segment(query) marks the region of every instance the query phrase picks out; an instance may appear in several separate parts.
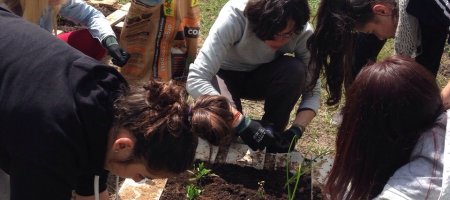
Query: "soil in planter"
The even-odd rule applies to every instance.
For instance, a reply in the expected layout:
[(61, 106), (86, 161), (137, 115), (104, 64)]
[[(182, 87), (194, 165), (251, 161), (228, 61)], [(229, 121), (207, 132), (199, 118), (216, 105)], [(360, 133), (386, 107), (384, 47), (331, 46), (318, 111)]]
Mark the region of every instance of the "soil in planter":
[[(284, 200), (288, 199), (288, 193), (285, 187), (286, 181), (286, 171), (280, 171), (259, 170), (249, 167), (242, 167), (234, 165), (217, 164), (212, 166), (207, 166), (214, 175), (210, 176), (199, 184), (202, 190), (199, 200), (213, 199), (228, 200), (259, 200), (263, 199), (272, 200)], [(169, 179), (163, 192), (160, 200), (179, 200), (186, 199), (186, 186), (192, 183), (188, 180), (193, 176), (188, 173), (184, 173), (179, 176)], [(305, 174), (300, 178), (297, 191), (294, 199), (322, 199), (319, 188), (311, 187), (311, 179), (309, 175)], [(264, 184), (259, 184), (263, 180)]]

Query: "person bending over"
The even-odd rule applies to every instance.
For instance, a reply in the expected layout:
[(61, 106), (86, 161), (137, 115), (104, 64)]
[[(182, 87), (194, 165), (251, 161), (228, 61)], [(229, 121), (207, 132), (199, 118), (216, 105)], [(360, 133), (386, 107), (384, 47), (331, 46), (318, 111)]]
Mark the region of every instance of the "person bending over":
[[(375, 61), (387, 38), (393, 38), (395, 54), (411, 57), (426, 68), (435, 76), (437, 75), (450, 23), (449, 4), (442, 0), (432, 0), (428, 1), (418, 0), (321, 0), (317, 15), (317, 22), (316, 29), (308, 41), (308, 48), (311, 52), (311, 67), (315, 69), (314, 79), (318, 79), (323, 70), (326, 80), (326, 84), (330, 95), (327, 100), (327, 105), (335, 105), (340, 102), (343, 89), (349, 87), (360, 70), (367, 64)], [(441, 91), (445, 108), (450, 108), (450, 83)]]
[(450, 147), (445, 144), (450, 136), (446, 133), (447, 115), (444, 111), (439, 89), (432, 74), (411, 58), (396, 56), (363, 68), (347, 92), (346, 97), (346, 102), (343, 108), (343, 121), (338, 130), (334, 163), (325, 184), (324, 190), (325, 196), (332, 200), (353, 199), (449, 199), (449, 175), (444, 171), (450, 167), (450, 161), (444, 157), (450, 153)]
[[(248, 146), (254, 150), (268, 148), (267, 150), (273, 152), (287, 152), (291, 139), (301, 137), (306, 127), (315, 116), (320, 102), (320, 83), (312, 80), (307, 66), (310, 56), (309, 52), (306, 47), (306, 41), (313, 31), (312, 26), (308, 23), (310, 11), (306, 0), (230, 0), (222, 9), (193, 64), (190, 65), (187, 82), (187, 90), (195, 98), (203, 94), (224, 95), (232, 102), (235, 119), (233, 125), (236, 131)], [(241, 99), (264, 100), (264, 114), (261, 123), (242, 115)], [(292, 127), (285, 131), (290, 114), (300, 97), (303, 97), (297, 111)], [(264, 127), (270, 123), (272, 128)]]
[(53, 199), (57, 200), (70, 199), (74, 189), (78, 199), (108, 199), (106, 188), (107, 172), (137, 181), (147, 178), (163, 178), (173, 176), (191, 167), (193, 162), (199, 135), (217, 146), (231, 141), (233, 136), (230, 122), (233, 118), (229, 102), (225, 97), (205, 95), (198, 98), (192, 107), (188, 106), (185, 88), (172, 82), (151, 81), (143, 86), (130, 88), (125, 80), (113, 67), (104, 65), (74, 49), (45, 31), (0, 7), (0, 37), (4, 42), (0, 43), (0, 133), (0, 168), (10, 176), (11, 200), (28, 199)]

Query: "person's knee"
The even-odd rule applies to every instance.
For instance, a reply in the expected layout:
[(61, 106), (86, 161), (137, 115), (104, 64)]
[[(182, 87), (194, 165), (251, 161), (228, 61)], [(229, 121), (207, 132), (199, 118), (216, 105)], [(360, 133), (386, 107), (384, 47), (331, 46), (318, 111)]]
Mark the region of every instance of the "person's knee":
[(280, 66), (283, 73), (283, 79), (293, 83), (294, 84), (299, 85), (303, 85), (306, 79), (307, 65), (300, 60), (296, 58), (287, 56), (283, 56), (282, 61), (279, 66)]

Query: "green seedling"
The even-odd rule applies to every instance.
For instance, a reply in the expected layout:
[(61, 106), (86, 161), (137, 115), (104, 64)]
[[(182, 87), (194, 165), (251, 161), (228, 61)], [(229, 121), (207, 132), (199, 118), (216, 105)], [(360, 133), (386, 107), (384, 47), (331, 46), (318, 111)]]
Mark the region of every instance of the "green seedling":
[(256, 194), (259, 199), (265, 199), (265, 191), (264, 187), (265, 181), (259, 181), (258, 184), (259, 186)]
[[(295, 197), (296, 192), (300, 178), (300, 176), (304, 174), (304, 172), (302, 172), (302, 166), (299, 166), (297, 171), (296, 172), (293, 177), (289, 177), (290, 161), (290, 155), (288, 155), (286, 161), (286, 185), (288, 193), (288, 200), (293, 200)], [(294, 147), (297, 136), (295, 136), (292, 140), (289, 147), (288, 153), (290, 153)], [(291, 184), (294, 184), (294, 186), (293, 190), (291, 190)]]
[(193, 200), (197, 199), (200, 195), (201, 193), (201, 189), (195, 185), (193, 184), (191, 184), (186, 187), (186, 196), (189, 200)]
[(192, 179), (194, 180), (192, 181), (201, 181), (205, 179), (206, 177), (210, 176), (211, 172), (211, 170), (206, 168), (205, 167), (203, 162), (197, 163), (199, 164), (194, 165), (194, 171), (192, 172), (194, 176)]

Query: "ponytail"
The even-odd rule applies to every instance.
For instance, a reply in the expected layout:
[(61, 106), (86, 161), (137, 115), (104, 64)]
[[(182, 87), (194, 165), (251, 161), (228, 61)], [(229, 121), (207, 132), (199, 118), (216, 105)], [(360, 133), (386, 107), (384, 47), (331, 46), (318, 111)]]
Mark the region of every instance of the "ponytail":
[(233, 119), (230, 104), (226, 98), (222, 96), (202, 95), (195, 102), (192, 108), (191, 131), (207, 141), (214, 145), (225, 145), (230, 143), (233, 138), (233, 130), (230, 123)]

